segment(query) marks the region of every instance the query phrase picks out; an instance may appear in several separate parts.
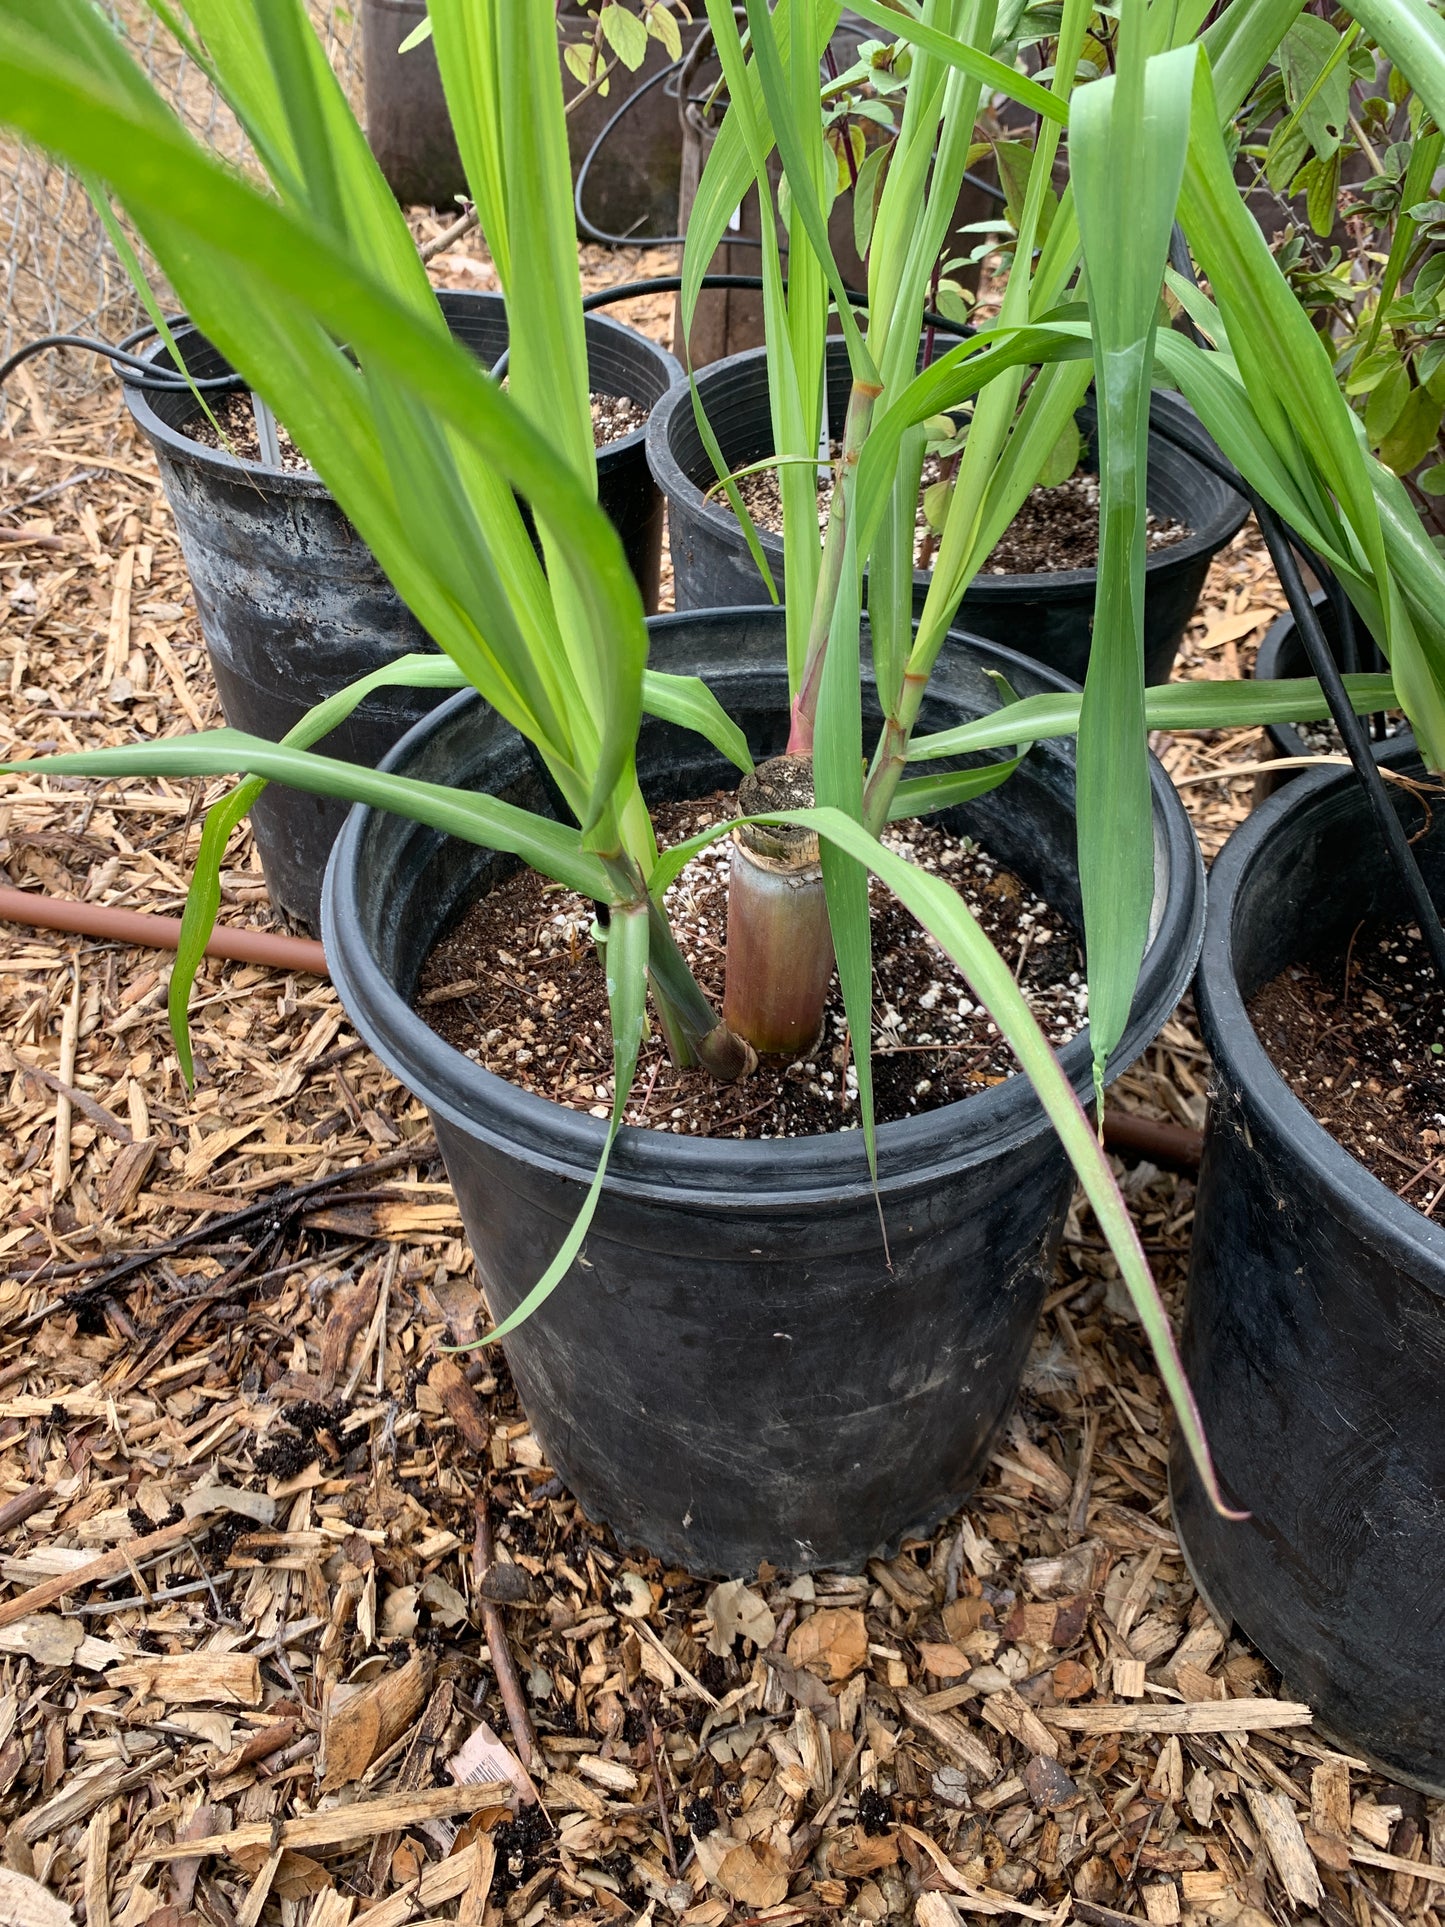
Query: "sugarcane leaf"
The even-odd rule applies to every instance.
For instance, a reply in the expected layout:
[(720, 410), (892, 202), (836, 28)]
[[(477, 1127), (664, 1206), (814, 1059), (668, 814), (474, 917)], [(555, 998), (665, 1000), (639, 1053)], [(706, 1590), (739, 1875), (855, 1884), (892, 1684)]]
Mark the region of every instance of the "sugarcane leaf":
[(178, 935), (176, 959), (168, 987), (168, 1019), (186, 1089), (194, 1087), (195, 1073), (189, 1022), (189, 1004), (192, 987), (210, 941), (221, 904), (221, 866), (232, 834), (267, 785), (264, 778), (250, 777), (206, 811)]
[[(851, 508), (855, 477), (845, 469), (841, 479), (845, 552), (819, 690), (812, 755), (815, 794), (819, 803), (861, 822), (863, 803), (863, 768), (859, 752), (862, 735), (860, 640), (861, 618), (859, 574)], [(870, 1171), (877, 1177), (872, 1070), (872, 938), (867, 871), (853, 857), (830, 843), (819, 852), (830, 926), (857, 1081), (859, 1110)]]
[(643, 676), (642, 705), (646, 713), (689, 729), (702, 736), (745, 774), (755, 766), (744, 733), (723, 708), (717, 698), (700, 677), (676, 675), (647, 669)]
[[(264, 777), (250, 777), (207, 810), (182, 917), (175, 962), (168, 987), (169, 1022), (186, 1086), (195, 1082), (188, 1018), (190, 991), (210, 940), (221, 903), (220, 869), (229, 839), (267, 785)], [(457, 665), (445, 656), (411, 653), (357, 680), (314, 707), (282, 740), (286, 746), (305, 749), (320, 741), (376, 689), (395, 686), (461, 689), (467, 685)]]
[[(960, 971), (1014, 1053), (1060, 1139), (1116, 1261), (1147, 1336), (1192, 1459), (1217, 1509), (1227, 1512), (1217, 1484), (1202, 1424), (1143, 1250), (1100, 1143), (1012, 973), (955, 890), (942, 879), (890, 850), (842, 811), (822, 806), (810, 809), (782, 811), (740, 820), (791, 824), (807, 828), (878, 877), (940, 945)], [(689, 856), (734, 829), (731, 822), (717, 825), (667, 854), (649, 886), (655, 896), (664, 885), (665, 867), (675, 876)], [(1018, 704), (1001, 713), (1014, 716), (1027, 705)]]
[(1068, 117), (1057, 96), (1014, 68), (975, 47), (881, 0), (849, 0), (850, 9), (890, 34), (928, 52), (978, 81), (991, 91), (1001, 93), (1035, 113), (1064, 124)]
[[(327, 330), (350, 343), (372, 379), (380, 377), (472, 447), (553, 522), (577, 579), (602, 684), (602, 713), (592, 720), (602, 747), (591, 765), (579, 810), (589, 834), (597, 828), (631, 765), (645, 644), (640, 601), (617, 536), (564, 463), (467, 356), (446, 339), (439, 317), (430, 326), (381, 287), (322, 229), (262, 196), (201, 152), (173, 122), (163, 127), (9, 13), (0, 22), (0, 113), (15, 126), (106, 179), (152, 242), (200, 324), (263, 393), (274, 372), (259, 354), (246, 296), (286, 302), (318, 329), (318, 350)], [(323, 475), (347, 508), (352, 478), (327, 464)]]
[(512, 1333), (541, 1306), (568, 1274), (584, 1243), (602, 1195), (609, 1159), (631, 1093), (645, 1020), (649, 927), (647, 908), (645, 904), (612, 907), (605, 943), (607, 986), (613, 1036), (614, 1093), (609, 1122), (596, 1173), (564, 1241), (542, 1277), (507, 1317), (470, 1345), (446, 1349), (464, 1350), (499, 1341)]
[(502, 68), (495, 11), (443, 2), (429, 9), (439, 73), (468, 188), (504, 294), (512, 287), (512, 239), (508, 203)]
[(509, 0), (437, 0), (436, 14), (471, 13), (493, 20), (500, 56), (499, 94), (502, 105), (509, 231), (526, 241), (528, 271), (514, 274), (506, 293), (510, 335), (509, 388), (523, 411), (560, 452), (591, 493), (596, 489), (595, 439), (590, 410), (588, 368), (574, 209), (567, 159), (567, 131), (553, 10)]
[[(1304, 10), (1305, 0), (1233, 0), (1200, 36), (1214, 74), (1217, 103), (1224, 121), (1232, 120), (1257, 83), (1259, 76), (1291, 27)], [(1196, 30), (1183, 23), (1183, 36), (1175, 45), (1186, 44)]]
[(908, 431), (976, 395), (1000, 370), (1058, 359), (1090, 359), (1093, 349), (1085, 325), (1040, 323), (1028, 327), (985, 330), (947, 353), (898, 392), (874, 418), (858, 466), (856, 510), (860, 553), (870, 553), (888, 509), (901, 441)]
[[(785, 545), (790, 559), (786, 596), (786, 641), (791, 679), (800, 676), (806, 644), (806, 623), (818, 570), (819, 537), (814, 486), (793, 460), (817, 458), (823, 341), (819, 325), (805, 369), (795, 349), (794, 303), (784, 284), (769, 160), (775, 137), (755, 63), (747, 61), (733, 7), (724, 0), (708, 0), (709, 18), (732, 105), (723, 125), (739, 124), (760, 206), (764, 328), (767, 351), (768, 392), (774, 454), (788, 459), (780, 475)], [(734, 483), (726, 477), (725, 465), (694, 380), (691, 399), (698, 429), (773, 600), (778, 593), (751, 518)], [(821, 288), (816, 262), (811, 274), (801, 262), (793, 262), (799, 301), (809, 287)], [(698, 233), (696, 206), (683, 262), (708, 245), (709, 228)], [(777, 64), (786, 84), (794, 51), (790, 34)], [(831, 0), (821, 0), (822, 24), (830, 29), (837, 12)], [(799, 18), (792, 4), (773, 18), (780, 27)], [(816, 94), (817, 58), (805, 79)], [(814, 0), (796, 0), (805, 16), (814, 10)], [(795, 142), (796, 153), (807, 154), (806, 140)], [(811, 118), (816, 133), (816, 101)]]
[(207, 777), (248, 773), (312, 793), (332, 796), (397, 813), (470, 842), (518, 857), (543, 874), (598, 901), (609, 901), (614, 893), (606, 867), (584, 847), (580, 831), (493, 797), (364, 767), (310, 751), (270, 742), (228, 728), (186, 736), (2, 763), (0, 773), (47, 771), (65, 775)]
[(898, 784), (889, 808), (889, 822), (900, 821), (955, 807), (999, 787), (1015, 773), (1022, 759), (1018, 756), (993, 763), (984, 768), (949, 772), (933, 777), (905, 779)]
[(1437, 127), (1445, 127), (1445, 24), (1425, 0), (1347, 0), (1345, 10), (1358, 22), (1425, 103)]
[[(1316, 678), (1259, 681), (1178, 683), (1146, 688), (1144, 710), (1145, 730), (1200, 730), (1316, 720), (1329, 715), (1328, 703)], [(948, 730), (913, 736), (909, 746), (909, 765), (1077, 733), (1082, 697), (1076, 693), (1058, 692), (1029, 698)], [(1362, 674), (1343, 678), (1354, 711), (1364, 715), (1399, 706), (1393, 681), (1388, 675)]]
[(1096, 1085), (1102, 1105), (1103, 1069), (1127, 1022), (1147, 935), (1153, 891), (1153, 836), (1143, 704), (1144, 567), (1149, 400), (1160, 291), (1186, 155), (1196, 50), (1188, 47), (1145, 59), (1143, 0), (1123, 0), (1116, 74), (1077, 91), (1069, 124), (1072, 177), (1089, 289), (1097, 406), (1100, 489), (1100, 537), (1094, 622), (1080, 719), (1077, 798), (1079, 855)]
[[(835, 300), (839, 322), (856, 379), (877, 385), (879, 377), (860, 331), (829, 240), (826, 216), (817, 195), (808, 161), (806, 137), (793, 118), (786, 71), (778, 45), (775, 22), (765, 0), (745, 0), (755, 67), (796, 212), (815, 257), (825, 274)], [(718, 13), (718, 0), (709, 0), (710, 18)]]
[(1396, 552), (1387, 539), (1381, 509), (1384, 470), (1370, 464), (1359, 423), (1340, 391), (1329, 354), (1271, 256), (1259, 228), (1240, 200), (1222, 135), (1207, 62), (1199, 61), (1180, 211), (1188, 238), (1228, 326), (1231, 348), (1252, 409), (1282, 464), (1302, 483), (1308, 470), (1322, 499), (1330, 498), (1355, 550), (1353, 572), (1368, 576), (1379, 606), (1374, 632), (1390, 661), (1397, 689), (1426, 761), (1433, 768), (1445, 767), (1445, 651), (1440, 612), (1445, 596), (1445, 562), (1437, 557), (1434, 594), (1406, 593), (1395, 572)]

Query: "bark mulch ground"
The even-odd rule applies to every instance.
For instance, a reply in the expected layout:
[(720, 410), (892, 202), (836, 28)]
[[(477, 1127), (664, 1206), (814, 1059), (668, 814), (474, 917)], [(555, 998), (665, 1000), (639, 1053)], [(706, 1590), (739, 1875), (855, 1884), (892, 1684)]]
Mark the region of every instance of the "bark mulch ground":
[[(1160, 1390), (1092, 1220), (1074, 1216), (1017, 1412), (976, 1497), (932, 1537), (857, 1576), (770, 1573), (727, 1587), (659, 1568), (586, 1519), (547, 1465), (498, 1360), (441, 1353), (485, 1315), (456, 1210), (419, 1108), (362, 1050), (327, 984), (211, 964), (195, 999), (200, 1083), (184, 1091), (164, 1026), (166, 957), (10, 929), (0, 970), (0, 1883), (8, 1918), (53, 1927), (412, 1927), (412, 1923), (916, 1921), (938, 1927), (973, 1916), (1083, 1923), (1427, 1923), (1445, 1884), (1440, 1811), (1332, 1748), (1248, 1643), (1215, 1627), (1194, 1593), (1169, 1524)], [(77, 746), (215, 721), (217, 709), (176, 539), (149, 459), (109, 400), (50, 414), (38, 389), (0, 446), (0, 671), (8, 747)], [(174, 914), (199, 832), (201, 789), (177, 784), (68, 784), (16, 778), (0, 798), (0, 858), (13, 884)], [(1183, 673), (1233, 675), (1278, 604), (1258, 545), (1245, 535), (1216, 565)], [(1247, 806), (1259, 735), (1159, 743), (1212, 853)], [(1121, 1103), (1179, 1123), (1202, 1122), (1207, 1065), (1187, 1005), (1120, 1090)], [(1166, 1294), (1177, 1304), (1193, 1201), (1191, 1182), (1139, 1164), (1123, 1174)], [(226, 919), (268, 922), (259, 870), (242, 834), (223, 875)], [(605, 256), (607, 276), (635, 275), (639, 260)], [(475, 251), (449, 273), (490, 272)]]

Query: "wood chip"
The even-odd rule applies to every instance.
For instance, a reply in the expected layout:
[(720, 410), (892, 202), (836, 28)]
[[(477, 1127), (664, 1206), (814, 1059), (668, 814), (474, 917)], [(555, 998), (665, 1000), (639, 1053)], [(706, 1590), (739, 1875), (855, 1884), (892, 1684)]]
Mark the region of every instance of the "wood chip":
[(904, 1688), (898, 1695), (900, 1706), (907, 1719), (935, 1740), (953, 1760), (985, 1783), (997, 1777), (998, 1765), (994, 1757), (963, 1721), (951, 1713), (931, 1711), (923, 1695)]
[(1302, 1829), (1287, 1795), (1250, 1787), (1245, 1790), (1248, 1805), (1290, 1900), (1297, 1906), (1318, 1907), (1322, 1894), (1322, 1889), (1314, 1860), (1307, 1847)]
[(369, 1685), (356, 1687), (336, 1686), (327, 1699), (322, 1727), (320, 1791), (326, 1792), (357, 1781), (375, 1759), (407, 1731), (430, 1690), (435, 1665), (430, 1656), (415, 1652), (400, 1669), (389, 1670)]
[(10, 1867), (0, 1867), (0, 1918), (7, 1927), (72, 1927), (74, 1917), (70, 1908), (37, 1881)]
[(1143, 1734), (1238, 1733), (1274, 1731), (1306, 1726), (1312, 1722), (1312, 1710), (1304, 1704), (1260, 1698), (1178, 1705), (1044, 1707), (1041, 1716), (1048, 1724), (1065, 1731), (1087, 1734)]
[(128, 1571), (133, 1562), (169, 1548), (197, 1530), (197, 1522), (185, 1518), (177, 1523), (132, 1540), (125, 1548), (90, 1560), (68, 1572), (43, 1582), (15, 1598), (0, 1604), (0, 1627), (7, 1626), (47, 1607), (71, 1593), (103, 1582)]
[[(444, 1819), (504, 1802), (510, 1789), (508, 1782), (489, 1782), (427, 1789), (395, 1799), (380, 1797), (297, 1817), (280, 1825), (279, 1844), (295, 1850), (324, 1850), (352, 1845), (382, 1831), (400, 1830), (432, 1819)], [(273, 1829), (269, 1823), (242, 1826), (194, 1842), (155, 1846), (141, 1857), (145, 1864), (195, 1856), (232, 1855), (258, 1845), (272, 1846)]]
[(208, 1703), (259, 1706), (263, 1695), (259, 1662), (252, 1654), (203, 1652), (188, 1654), (144, 1657), (112, 1666), (106, 1675), (109, 1685), (129, 1688), (142, 1697), (157, 1699), (170, 1706)]

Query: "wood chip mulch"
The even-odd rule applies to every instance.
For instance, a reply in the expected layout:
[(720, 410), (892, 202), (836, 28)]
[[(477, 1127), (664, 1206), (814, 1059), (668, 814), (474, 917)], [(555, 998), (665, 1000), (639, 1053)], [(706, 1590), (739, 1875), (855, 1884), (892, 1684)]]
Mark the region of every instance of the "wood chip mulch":
[[(939, 1927), (974, 1916), (1084, 1923), (1427, 1923), (1445, 1888), (1442, 1812), (1330, 1746), (1247, 1642), (1219, 1631), (1194, 1593), (1169, 1524), (1161, 1392), (1092, 1220), (1075, 1214), (1016, 1414), (975, 1499), (935, 1535), (857, 1577), (771, 1573), (720, 1587), (637, 1556), (583, 1516), (544, 1461), (498, 1359), (442, 1351), (485, 1315), (459, 1220), (419, 1107), (361, 1049), (328, 985), (233, 964), (209, 964), (195, 1000), (200, 1084), (181, 1086), (165, 1026), (166, 957), (9, 927), (0, 981), (0, 1907), (28, 1927), (412, 1927), (414, 1923), (914, 1921)], [(74, 746), (209, 723), (217, 712), (189, 588), (152, 462), (108, 397), (52, 410), (37, 381), (0, 444), (0, 655), (8, 747)], [(0, 791), (0, 858), (12, 884), (173, 914), (181, 904), (203, 798), (183, 784), (69, 784), (17, 778)], [(1235, 675), (1279, 602), (1257, 543), (1244, 535), (1217, 565), (1185, 653), (1184, 674)], [(1211, 854), (1247, 807), (1258, 732), (1160, 743)], [(1198, 1126), (1208, 1070), (1187, 1004), (1119, 1093), (1132, 1109)], [(1137, 1164), (1122, 1174), (1167, 1295), (1177, 1303), (1193, 1202), (1191, 1181)], [(225, 918), (266, 924), (265, 891), (244, 834), (224, 872)], [(609, 276), (642, 272), (639, 260), (607, 256)]]

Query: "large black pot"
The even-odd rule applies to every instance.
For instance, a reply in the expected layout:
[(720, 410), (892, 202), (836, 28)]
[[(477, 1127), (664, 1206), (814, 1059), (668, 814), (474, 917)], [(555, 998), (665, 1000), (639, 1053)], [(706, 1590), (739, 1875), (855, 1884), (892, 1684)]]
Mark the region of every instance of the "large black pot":
[[(287, 733), (317, 701), (404, 654), (434, 646), (317, 475), (272, 469), (205, 446), (182, 431), (201, 411), (190, 390), (157, 392), (126, 386), (131, 413), (152, 444), (176, 522), (226, 720), (233, 727), (274, 740)], [(341, 803), (272, 786), (255, 803), (252, 820), (271, 901), (285, 916), (315, 930), (326, 858), (346, 811)], [(656, 609), (664, 509), (645, 459), (643, 428), (598, 452), (599, 499), (619, 533), (649, 609)], [(593, 388), (653, 405), (681, 372), (672, 357), (649, 339), (603, 315), (589, 315), (586, 323)], [(373, 695), (318, 745), (320, 752), (373, 766), (438, 698), (436, 691), (399, 689)], [(438, 296), (454, 335), (491, 365), (507, 348), (507, 323), (500, 294), (447, 291)], [(192, 372), (203, 378), (227, 370), (225, 360), (194, 331), (183, 327), (177, 337)], [(169, 351), (158, 344), (150, 358), (171, 366)]]
[[(1258, 651), (1253, 673), (1257, 680), (1277, 680), (1310, 677), (1313, 673), (1305, 647), (1292, 613), (1284, 613), (1271, 625)], [(1296, 725), (1277, 723), (1266, 725), (1265, 732), (1275, 758), (1298, 758), (1315, 753)], [(1311, 598), (1329, 649), (1337, 665), (1342, 665), (1338, 621), (1333, 603), (1324, 591), (1316, 591)], [(1255, 796), (1258, 801), (1303, 772), (1288, 769), (1276, 775), (1264, 770), (1256, 777)], [(1355, 627), (1360, 667), (1367, 670), (1374, 652), (1373, 639), (1356, 620)], [(1377, 758), (1388, 745), (1401, 743), (1408, 732), (1383, 738), (1376, 746)]]
[[(879, 1191), (892, 1254), (888, 1269), (859, 1133), (767, 1142), (693, 1138), (631, 1128), (620, 1135), (581, 1265), (505, 1345), (520, 1395), (550, 1458), (592, 1516), (695, 1571), (858, 1566), (905, 1530), (926, 1529), (968, 1493), (1013, 1398), (1073, 1188), (1063, 1152), (1028, 1084), (1019, 1076), (963, 1103), (878, 1129)], [(392, 815), (354, 809), (329, 867), (322, 925), (332, 976), (361, 1035), (429, 1108), (494, 1315), (504, 1316), (542, 1272), (573, 1220), (602, 1150), (602, 1123), (514, 1088), (441, 1041), (409, 1006), (428, 950), (508, 865), (498, 857)], [(785, 746), (788, 708), (781, 613), (758, 608), (654, 619), (653, 665), (703, 675), (761, 757)], [(1072, 749), (1041, 743), (1009, 785), (954, 816), (1069, 916), (1078, 918)], [(1152, 769), (1157, 881), (1153, 937), (1117, 1071), (1140, 1052), (1172, 1009), (1191, 971), (1202, 920), (1202, 869), (1192, 830), (1167, 777)], [(547, 794), (524, 743), (467, 694), (417, 725), (387, 766), (547, 811)], [(934, 673), (920, 727), (948, 727), (998, 705), (984, 667), (1001, 668), (1021, 694), (1058, 688), (1058, 680), (1013, 653), (964, 638)], [(702, 796), (736, 777), (700, 736), (648, 719), (637, 757), (649, 801)], [(1088, 1042), (1079, 1037), (1062, 1054), (1076, 1090), (1088, 1095)], [(865, 685), (865, 709), (876, 727), (879, 706)]]
[[(1284, 968), (1343, 947), (1362, 918), (1408, 913), (1354, 774), (1327, 770), (1303, 776), (1251, 814), (1214, 863), (1196, 999), (1215, 1074), (1195, 1218), (1183, 1352), (1227, 1498), (1252, 1514), (1246, 1523), (1225, 1522), (1211, 1510), (1177, 1444), (1171, 1469), (1177, 1530), (1201, 1589), (1219, 1617), (1233, 1618), (1315, 1711), (1319, 1723), (1401, 1781), (1445, 1793), (1445, 1614), (1440, 1581), (1445, 1515), (1445, 1430), (1438, 1420), (1445, 1355), (1445, 1231), (1400, 1199), (1328, 1135), (1275, 1069), (1247, 1014), (1247, 1000)], [(1445, 832), (1437, 811), (1431, 831), (1414, 845), (1437, 902), (1445, 900)], [(1419, 806), (1391, 785), (1390, 795), (1411, 833), (1423, 824)], [(1419, 768), (1405, 745), (1386, 751), (1389, 763)]]
[[(648, 431), (647, 456), (667, 501), (676, 604), (679, 610), (755, 603), (765, 591), (739, 524), (722, 494), (705, 497), (717, 477), (696, 425), (689, 388), (681, 385), (655, 409)], [(1148, 682), (1167, 682), (1182, 633), (1193, 615), (1212, 556), (1238, 532), (1249, 510), (1244, 500), (1194, 458), (1156, 433), (1149, 438), (1149, 507), (1192, 527), (1191, 537), (1149, 557), (1146, 564), (1145, 661)], [(1033, 657), (1073, 680), (1083, 682), (1088, 661), (1097, 574), (1093, 569), (976, 578), (962, 600), (956, 620), (964, 628)], [(730, 471), (773, 454), (766, 354), (753, 350), (716, 363), (696, 376), (699, 394)], [(845, 344), (837, 340), (828, 349), (828, 414), (836, 432), (844, 420), (850, 383)], [(784, 571), (781, 538), (759, 532), (780, 595)], [(1094, 407), (1091, 399), (1078, 411), (1087, 462), (1094, 460)], [(1159, 419), (1185, 410), (1177, 398), (1156, 392), (1151, 406)], [(914, 572), (914, 613), (921, 612), (931, 576)]]
[(425, 0), (362, 0), (361, 6), (366, 137), (388, 186), (404, 207), (421, 204), (450, 209), (468, 186), (450, 118), (434, 47), (429, 39), (402, 55), (400, 45), (426, 18)]

